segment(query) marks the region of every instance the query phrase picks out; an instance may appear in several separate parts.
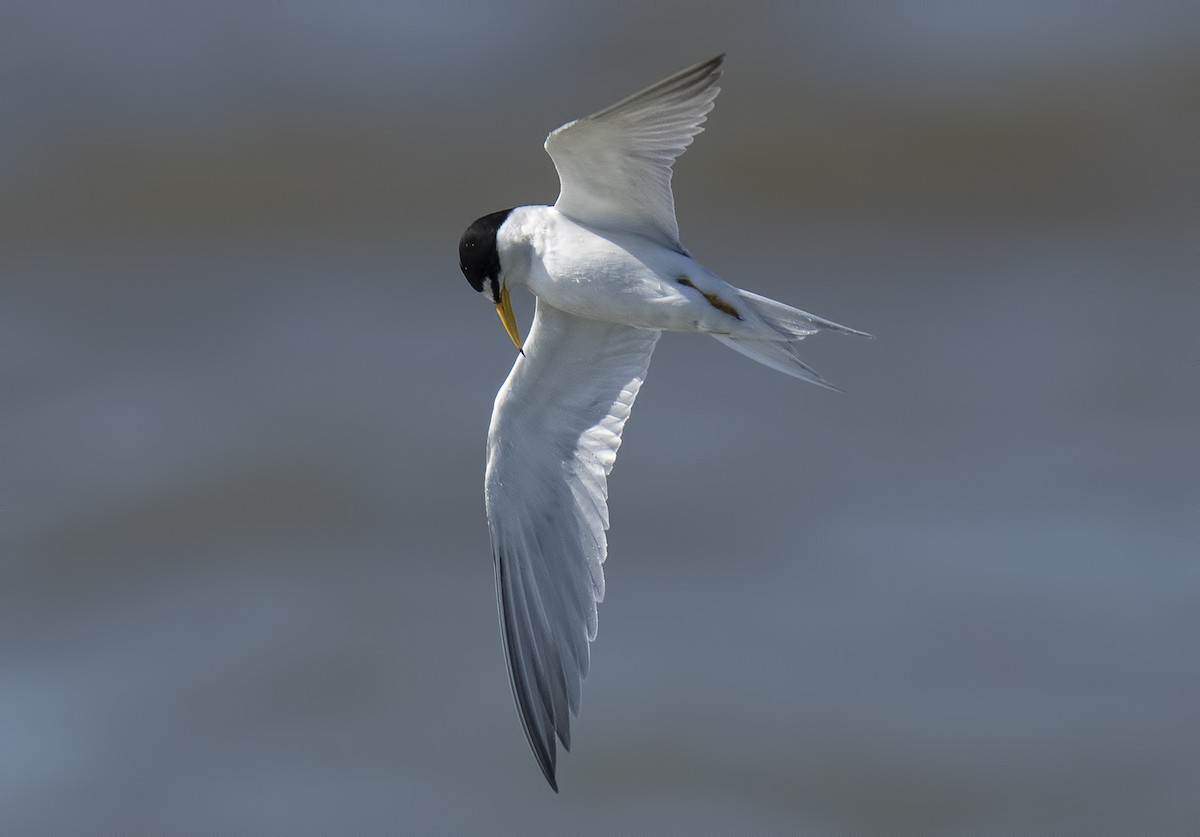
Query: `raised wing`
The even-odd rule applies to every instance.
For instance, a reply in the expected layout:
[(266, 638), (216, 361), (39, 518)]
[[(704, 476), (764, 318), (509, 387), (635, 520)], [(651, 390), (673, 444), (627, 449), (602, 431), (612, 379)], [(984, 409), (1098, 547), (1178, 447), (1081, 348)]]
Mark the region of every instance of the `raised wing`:
[(607, 520), (607, 477), (614, 463), (624, 426), (649, 364), (659, 332), (577, 318), (538, 301), (530, 336), (497, 398), (489, 431), (485, 497), (496, 571), (501, 626), (513, 693), (528, 741), (550, 785), (555, 789), (556, 737), (570, 750), (569, 715), (578, 715), (582, 682), (589, 668), (589, 645), (598, 630), (596, 604), (603, 599)]
[(544, 144), (558, 171), (561, 189), (555, 208), (576, 221), (602, 228), (635, 232), (682, 252), (671, 187), (672, 165), (699, 132), (717, 97), (724, 54), (682, 71), (599, 112), (554, 130)]

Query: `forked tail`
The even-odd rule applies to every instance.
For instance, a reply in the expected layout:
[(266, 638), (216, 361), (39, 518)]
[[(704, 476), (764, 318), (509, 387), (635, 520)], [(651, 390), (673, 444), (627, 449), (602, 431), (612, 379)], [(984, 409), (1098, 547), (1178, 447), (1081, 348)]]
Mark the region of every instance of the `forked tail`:
[(800, 359), (796, 346), (799, 340), (823, 330), (871, 338), (870, 334), (844, 326), (747, 291), (739, 290), (740, 299), (779, 333), (778, 339), (742, 339), (721, 335), (712, 335), (719, 341), (754, 360), (780, 372), (834, 391), (841, 391)]

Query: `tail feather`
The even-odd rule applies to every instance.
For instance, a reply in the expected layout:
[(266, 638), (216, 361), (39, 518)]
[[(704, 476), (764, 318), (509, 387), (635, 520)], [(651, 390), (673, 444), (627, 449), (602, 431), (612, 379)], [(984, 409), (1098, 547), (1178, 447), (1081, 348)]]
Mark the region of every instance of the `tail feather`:
[(803, 338), (824, 330), (871, 338), (869, 334), (824, 319), (768, 298), (739, 289), (740, 301), (779, 334), (779, 338), (739, 338), (723, 335), (712, 335), (720, 342), (762, 364), (788, 375), (837, 392), (842, 392), (799, 358), (796, 343)]
[(771, 340), (739, 339), (721, 335), (713, 335), (715, 339), (738, 352), (777, 371), (837, 392), (842, 391), (801, 360), (796, 351), (794, 343), (783, 340)]
[(814, 334), (823, 329), (841, 333), (872, 338), (870, 334), (841, 325), (768, 298), (739, 289), (739, 297), (759, 316), (791, 339), (798, 339)]

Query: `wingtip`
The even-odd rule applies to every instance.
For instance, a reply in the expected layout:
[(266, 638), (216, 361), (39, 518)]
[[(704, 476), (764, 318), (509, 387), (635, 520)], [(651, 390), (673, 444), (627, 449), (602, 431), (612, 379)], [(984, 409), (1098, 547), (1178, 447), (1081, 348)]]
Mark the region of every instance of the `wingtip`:
[(559, 793), (559, 789), (556, 777), (556, 767), (552, 759), (549, 761), (543, 761), (539, 755), (538, 761), (544, 776), (549, 786), (555, 793)]
[(709, 70), (724, 63), (727, 56), (726, 52), (723, 51), (708, 59), (706, 59), (679, 70), (675, 75), (685, 75)]
[(556, 776), (556, 768), (557, 756), (552, 729), (548, 743), (542, 742), (529, 733), (529, 728), (527, 727), (527, 736), (536, 760), (549, 786), (557, 793), (558, 787)]
[(532, 734), (530, 726), (526, 726), (527, 738), (537, 762), (549, 786), (557, 793), (558, 787), (556, 777), (557, 755), (553, 728), (549, 733), (549, 741), (543, 741)]
[(699, 71), (705, 75), (712, 75), (718, 80), (723, 73), (727, 53), (722, 52), (712, 58), (695, 66), (693, 69)]

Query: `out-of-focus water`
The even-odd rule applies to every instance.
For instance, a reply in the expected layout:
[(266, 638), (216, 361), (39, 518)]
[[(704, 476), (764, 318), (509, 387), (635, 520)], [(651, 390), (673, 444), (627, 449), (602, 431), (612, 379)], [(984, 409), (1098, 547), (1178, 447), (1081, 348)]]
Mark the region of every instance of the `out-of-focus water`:
[[(1183, 832), (1197, 820), (1196, 331), (1194, 16), (1184, 6), (913, 4), (712, 10), (682, 21), (662, 10), (345, 4), (250, 8), (8, 4), (2, 16), (5, 93), (3, 284), (5, 465), (0, 790), (4, 833), (357, 832)], [(560, 760), (561, 795), (548, 792), (526, 747), (505, 680), (481, 494), (484, 438), (493, 395), (514, 358), (508, 338), (458, 274), (455, 242), (473, 217), (507, 205), (553, 201), (555, 173), (539, 147), (546, 131), (721, 49), (730, 53), (723, 94), (705, 132), (679, 164), (676, 191), (684, 243), (727, 280), (876, 334), (875, 342), (822, 335), (806, 354), (846, 395), (806, 387), (695, 336), (662, 339), (613, 476), (608, 590), (572, 754)]]

